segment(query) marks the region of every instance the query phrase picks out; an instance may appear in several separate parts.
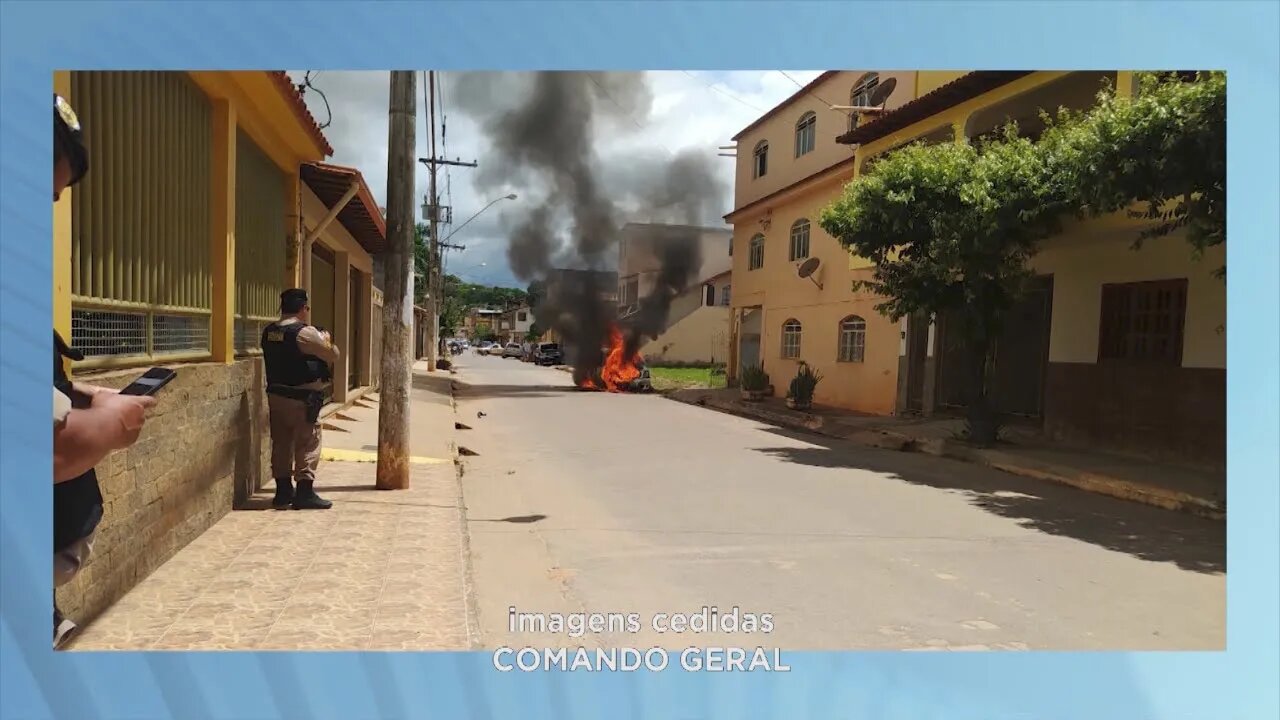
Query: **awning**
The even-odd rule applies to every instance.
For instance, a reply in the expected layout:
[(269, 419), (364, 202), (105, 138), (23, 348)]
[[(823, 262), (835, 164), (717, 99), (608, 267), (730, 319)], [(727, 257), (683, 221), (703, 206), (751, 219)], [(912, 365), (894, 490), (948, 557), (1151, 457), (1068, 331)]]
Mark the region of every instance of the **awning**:
[(385, 221), (361, 173), (353, 168), (321, 163), (309, 163), (301, 166), (301, 179), (329, 209), (343, 199), (354, 180), (358, 184), (359, 190), (340, 212), (337, 219), (363, 248), (372, 255), (383, 252), (386, 248), (386, 226)]

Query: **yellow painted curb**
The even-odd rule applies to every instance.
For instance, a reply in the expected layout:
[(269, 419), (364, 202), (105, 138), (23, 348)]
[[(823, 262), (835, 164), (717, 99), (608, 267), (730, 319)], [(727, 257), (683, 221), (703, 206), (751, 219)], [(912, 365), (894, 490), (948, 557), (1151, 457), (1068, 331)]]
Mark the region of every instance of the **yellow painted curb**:
[[(341, 449), (326, 448), (321, 450), (321, 459), (325, 461), (375, 463), (377, 459), (377, 452), (347, 450)], [(408, 461), (412, 464), (450, 464), (451, 460), (440, 458), (417, 456), (411, 456)]]

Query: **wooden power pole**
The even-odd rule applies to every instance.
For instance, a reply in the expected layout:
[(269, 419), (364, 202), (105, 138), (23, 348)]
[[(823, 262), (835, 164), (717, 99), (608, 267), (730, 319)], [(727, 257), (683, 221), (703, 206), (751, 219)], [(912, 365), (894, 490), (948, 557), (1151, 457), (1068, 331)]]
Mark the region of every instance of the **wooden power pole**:
[(409, 400), (412, 377), (413, 347), (412, 337), (413, 319), (414, 209), (414, 169), (416, 109), (416, 85), (413, 71), (391, 71), (390, 78), (387, 213), (388, 257), (386, 265), (383, 313), (383, 321), (376, 485), (377, 489), (405, 489), (409, 487)]

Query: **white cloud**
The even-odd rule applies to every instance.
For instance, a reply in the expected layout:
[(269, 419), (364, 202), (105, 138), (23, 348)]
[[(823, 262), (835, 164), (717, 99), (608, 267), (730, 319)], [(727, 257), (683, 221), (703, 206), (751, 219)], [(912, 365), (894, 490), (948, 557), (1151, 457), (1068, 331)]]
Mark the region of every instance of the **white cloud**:
[[(625, 172), (625, 166), (610, 168), (609, 163), (661, 148), (672, 154), (691, 147), (715, 155), (718, 146), (730, 144), (730, 138), (770, 108), (798, 91), (797, 83), (811, 82), (821, 71), (678, 72), (646, 72), (653, 99), (648, 116), (602, 124), (595, 150), (608, 173)], [(329, 161), (360, 169), (379, 203), (385, 205), (389, 82), (389, 73), (324, 71), (311, 74), (311, 84), (325, 95), (332, 117), (325, 133), (336, 153)], [(501, 201), (455, 235), (451, 242), (466, 245), (466, 251), (448, 253), (446, 269), (470, 281), (519, 286), (506, 263), (506, 237), (503, 230), (504, 211), (518, 201)], [(441, 156), (486, 164), (486, 141), (475, 121), (452, 106), (450, 99), (451, 73), (439, 73), (443, 96), (436, 115), (445, 125), (444, 144), (436, 149)], [(439, 174), (440, 192), (453, 207), (455, 229), (501, 193), (479, 194), (472, 187), (472, 169), (452, 168)], [(419, 76), (417, 157), (430, 155), (426, 126), (425, 81)], [(323, 124), (330, 116), (319, 93), (309, 89), (304, 96), (313, 115)], [(715, 157), (720, 163), (716, 166), (728, 189), (732, 190), (734, 159)], [(428, 193), (428, 171), (419, 164), (416, 175), (416, 195), (420, 198)], [(513, 178), (514, 192), (531, 197), (540, 195), (539, 188), (522, 189)], [(721, 215), (730, 211), (731, 192), (727, 193)], [(301, 80), (303, 72), (293, 72), (294, 80)], [(504, 168), (488, 168), (501, 174)]]

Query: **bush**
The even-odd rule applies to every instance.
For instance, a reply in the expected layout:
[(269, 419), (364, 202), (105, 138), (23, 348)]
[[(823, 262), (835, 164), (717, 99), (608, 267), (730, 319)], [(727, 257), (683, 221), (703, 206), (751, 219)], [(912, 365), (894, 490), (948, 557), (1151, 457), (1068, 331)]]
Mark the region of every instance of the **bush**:
[(761, 366), (755, 365), (743, 367), (741, 375), (741, 383), (742, 389), (750, 391), (763, 391), (767, 389), (771, 380), (768, 375)]
[(788, 397), (799, 403), (807, 404), (811, 403), (817, 386), (821, 379), (821, 375), (805, 363), (801, 363), (796, 375), (791, 381), (788, 393)]

